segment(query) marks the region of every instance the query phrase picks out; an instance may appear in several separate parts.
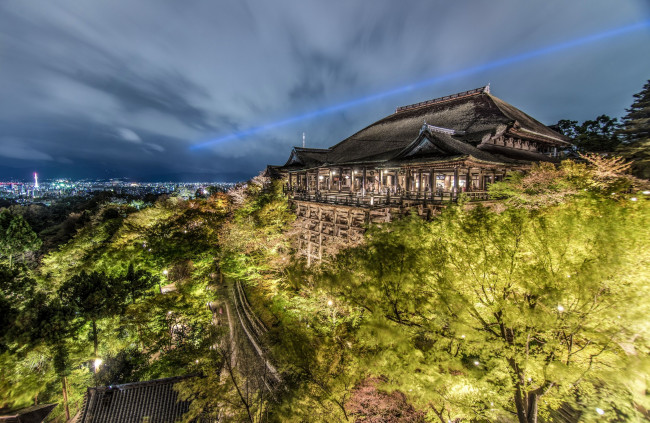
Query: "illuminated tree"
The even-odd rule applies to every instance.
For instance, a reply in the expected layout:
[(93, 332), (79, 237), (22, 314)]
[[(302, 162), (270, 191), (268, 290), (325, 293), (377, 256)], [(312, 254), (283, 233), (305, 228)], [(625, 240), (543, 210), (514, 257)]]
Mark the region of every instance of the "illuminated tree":
[[(389, 387), (398, 388), (442, 422), (457, 419), (499, 420), (513, 414), (521, 423), (536, 422), (539, 412), (548, 413), (566, 403), (581, 411), (584, 419), (594, 417), (596, 409), (628, 422), (642, 419), (636, 405), (648, 406), (645, 393), (638, 394), (635, 384), (644, 383), (643, 363), (648, 351), (646, 284), (650, 252), (650, 202), (647, 198), (604, 196), (602, 186), (580, 189), (556, 202), (543, 201), (530, 208), (530, 202), (518, 203), (499, 211), (478, 207), (450, 207), (430, 224), (413, 217), (369, 231), (367, 245), (342, 254), (327, 277), (331, 286), (347, 301), (368, 312), (367, 323), (359, 333), (360, 350), (375, 354), (367, 366), (390, 377)], [(547, 181), (574, 191), (576, 173), (559, 174)], [(583, 176), (590, 175), (583, 166)]]
[(98, 336), (97, 321), (114, 315), (123, 309), (125, 300), (122, 289), (118, 281), (101, 272), (81, 272), (65, 282), (59, 290), (59, 295), (65, 305), (71, 308), (85, 321), (91, 323), (94, 357), (98, 358)]
[(122, 288), (128, 295), (128, 299), (131, 304), (135, 304), (136, 300), (143, 296), (153, 287), (158, 284), (159, 280), (150, 273), (142, 269), (135, 271), (132, 262), (129, 266), (125, 275), (122, 279)]
[(38, 293), (31, 300), (26, 308), (27, 320), (23, 324), (30, 337), (30, 344), (32, 348), (42, 343), (48, 348), (55, 373), (61, 380), (61, 389), (66, 420), (70, 418), (68, 395), (68, 378), (72, 364), (70, 358), (69, 342), (79, 329), (79, 325), (74, 322), (74, 310), (56, 298), (50, 299), (42, 293)]
[(41, 241), (21, 215), (12, 215), (7, 210), (0, 212), (0, 257), (6, 257), (9, 262), (9, 267), (13, 268), (13, 260), (16, 255), (23, 254), (28, 251), (35, 251), (39, 249), (41, 245)]

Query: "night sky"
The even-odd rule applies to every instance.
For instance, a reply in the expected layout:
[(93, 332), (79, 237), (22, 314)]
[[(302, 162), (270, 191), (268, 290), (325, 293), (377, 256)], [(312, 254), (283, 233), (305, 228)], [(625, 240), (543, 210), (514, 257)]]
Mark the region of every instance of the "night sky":
[[(560, 119), (586, 120), (601, 114), (621, 117), (650, 75), (650, 26), (507, 65), (454, 77), (458, 71), (557, 44), (650, 20), (650, 3), (646, 0), (528, 1), (338, 1), (92, 0), (0, 1), (0, 179), (29, 179), (36, 170), (42, 179), (127, 177), (139, 181), (176, 180), (230, 181), (247, 179), (269, 164), (283, 164), (305, 131), (308, 147), (328, 147), (394, 111), (395, 107), (490, 84), (492, 93), (549, 125)], [(197, 148), (191, 146), (357, 99), (444, 75), (447, 80), (322, 115)]]

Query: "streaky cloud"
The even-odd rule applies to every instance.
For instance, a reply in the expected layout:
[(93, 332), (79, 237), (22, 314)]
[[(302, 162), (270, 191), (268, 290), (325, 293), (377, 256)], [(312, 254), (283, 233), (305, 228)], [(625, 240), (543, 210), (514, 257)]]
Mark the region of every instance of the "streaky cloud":
[(190, 146), (190, 150), (197, 150), (236, 139), (242, 138), (262, 132), (292, 124), (301, 121), (337, 112), (388, 97), (408, 92), (438, 83), (483, 72), (508, 65), (559, 52), (565, 50), (632, 33), (650, 27), (650, 19), (631, 24), (544, 47), (531, 51), (499, 59), (483, 64), (470, 67), (435, 77), (419, 81), (414, 83), (327, 107), (259, 126), (226, 135)]

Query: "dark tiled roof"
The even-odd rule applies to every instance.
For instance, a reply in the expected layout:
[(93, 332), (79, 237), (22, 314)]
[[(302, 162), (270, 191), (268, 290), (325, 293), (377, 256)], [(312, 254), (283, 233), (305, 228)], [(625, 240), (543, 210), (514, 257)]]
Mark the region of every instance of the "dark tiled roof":
[[(494, 135), (512, 129), (522, 136), (551, 143), (565, 143), (568, 139), (564, 136), (552, 130), (515, 107), (490, 94), (488, 87), (482, 88), (400, 108), (393, 114), (374, 123), (328, 149), (304, 149), (294, 148), (292, 155), (284, 168), (303, 168), (316, 167), (324, 164), (333, 165), (375, 161), (379, 162), (393, 159), (417, 138), (424, 123), (449, 130), (454, 135), (443, 139), (461, 151), (471, 147), (476, 147), (486, 135)], [(528, 159), (513, 156), (514, 161), (523, 160), (540, 160), (532, 156), (543, 156), (535, 153)], [(503, 163), (505, 156), (510, 157), (510, 149), (496, 160)], [(471, 154), (480, 156), (480, 152), (473, 148)], [(466, 148), (459, 144), (466, 144)], [(463, 154), (470, 154), (468, 150)]]
[(512, 149), (500, 146), (488, 144), (481, 144), (479, 147), (481, 151), (489, 153), (495, 157), (506, 157), (510, 159), (532, 162), (546, 161), (547, 162), (558, 162), (559, 159), (539, 153), (530, 151)]
[(88, 388), (82, 412), (78, 423), (172, 423), (178, 421), (189, 409), (189, 401), (178, 401), (178, 393), (173, 389), (174, 385), (189, 377), (174, 377), (170, 378), (105, 387), (94, 387)]
[[(481, 150), (470, 144), (459, 140), (449, 134), (439, 132), (423, 131), (418, 138), (403, 150), (396, 158), (397, 160), (414, 159), (435, 158), (435, 159), (463, 157), (471, 157), (480, 161), (496, 163), (514, 163), (514, 161), (506, 158), (500, 158)], [(419, 150), (416, 148), (422, 146)]]
[(7, 423), (42, 423), (44, 419), (48, 416), (57, 405), (58, 404), (41, 404), (13, 411), (0, 410), (0, 422)]
[(569, 138), (553, 130), (515, 107), (496, 97), (489, 95), (491, 100), (502, 112), (506, 116), (517, 122), (518, 126), (526, 133), (533, 135), (538, 135), (545, 138), (549, 138), (553, 141), (559, 142), (564, 144), (568, 144)]
[(284, 167), (298, 166), (299, 167), (314, 167), (324, 163), (330, 150), (328, 149), (314, 149), (310, 148), (294, 147), (290, 157)]

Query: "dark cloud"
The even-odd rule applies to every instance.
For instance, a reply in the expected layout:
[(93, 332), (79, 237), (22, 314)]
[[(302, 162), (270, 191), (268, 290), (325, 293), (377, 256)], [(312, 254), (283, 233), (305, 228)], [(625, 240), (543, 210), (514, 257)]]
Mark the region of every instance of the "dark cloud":
[(394, 107), (491, 83), (493, 93), (547, 123), (567, 118), (582, 120), (605, 113), (619, 117), (650, 75), (650, 54), (646, 54), (650, 31), (642, 31), (477, 74), (450, 79), (444, 84), (427, 86), (421, 89), (192, 152), (191, 145), (368, 95), (641, 20), (650, 19), (650, 8), (644, 0), (607, 1), (505, 0), (499, 2), (390, 0), (362, 1), (214, 1), (102, 0), (87, 2), (56, 0), (48, 2), (0, 2), (0, 178), (26, 177), (37, 167), (43, 176), (129, 176), (143, 179), (185, 177), (243, 178), (255, 174), (268, 163), (284, 163), (291, 147), (300, 143), (303, 130), (311, 147), (329, 146), (393, 111)]
[(125, 113), (135, 113), (142, 109), (148, 109), (169, 115), (198, 130), (215, 130), (214, 126), (209, 123), (207, 111), (193, 105), (188, 98), (191, 95), (206, 95), (206, 92), (201, 90), (178, 74), (151, 76), (139, 75), (122, 66), (111, 69), (105, 69), (100, 73), (89, 70), (70, 72), (62, 71), (67, 77), (97, 90), (102, 91), (116, 98), (124, 108)]

